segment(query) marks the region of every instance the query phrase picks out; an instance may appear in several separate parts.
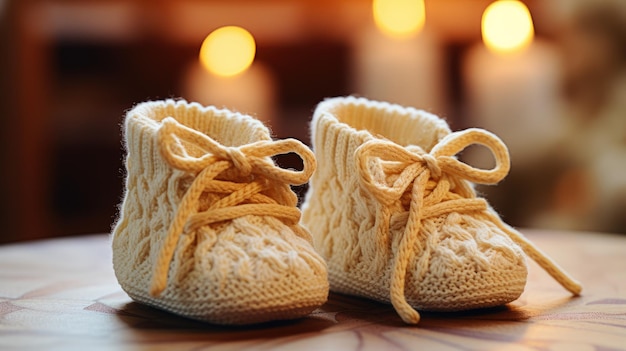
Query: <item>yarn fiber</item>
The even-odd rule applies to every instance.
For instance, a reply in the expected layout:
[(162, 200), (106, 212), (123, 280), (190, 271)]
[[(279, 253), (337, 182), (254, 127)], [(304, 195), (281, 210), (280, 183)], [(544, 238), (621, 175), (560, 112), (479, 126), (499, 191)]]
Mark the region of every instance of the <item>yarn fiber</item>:
[[(454, 311), (502, 305), (518, 298), (525, 288), (527, 272), (524, 252), (534, 259), (568, 290), (578, 295), (581, 287), (518, 232), (501, 221), (485, 200), (476, 196), (472, 183), (496, 184), (509, 172), (509, 156), (505, 144), (494, 135), (481, 129), (473, 129), (452, 133), (445, 121), (424, 111), (360, 98), (349, 97), (329, 99), (319, 104), (313, 116), (312, 127), (313, 147), (319, 167), (311, 179), (303, 207), (303, 224), (311, 231), (315, 248), (327, 260), (331, 290), (365, 297), (392, 304), (405, 323), (418, 323), (420, 316), (416, 310), (441, 311)], [(490, 170), (478, 169), (459, 161), (454, 155), (473, 144), (485, 145), (492, 153), (497, 164)]]
[[(141, 103), (127, 113), (124, 126), (126, 150), (126, 191), (120, 207), (120, 215), (114, 227), (112, 241), (114, 270), (119, 283), (132, 299), (185, 317), (221, 324), (245, 324), (302, 317), (324, 303), (329, 293), (325, 261), (312, 249), (310, 233), (299, 224), (300, 212), (296, 207), (297, 199), (289, 185), (306, 183), (316, 166), (314, 156), (308, 148), (294, 139), (273, 141), (267, 128), (259, 121), (248, 116), (212, 107), (203, 107), (195, 103), (169, 100)], [(283, 153), (296, 153), (303, 159), (304, 169), (300, 171), (282, 169), (275, 165), (270, 156)]]

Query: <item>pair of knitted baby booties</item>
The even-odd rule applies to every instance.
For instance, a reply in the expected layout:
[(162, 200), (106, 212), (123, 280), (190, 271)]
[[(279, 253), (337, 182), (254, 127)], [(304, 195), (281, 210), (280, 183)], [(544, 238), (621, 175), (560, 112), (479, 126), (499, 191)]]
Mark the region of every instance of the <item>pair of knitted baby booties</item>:
[[(518, 298), (524, 289), (527, 273), (525, 254), (536, 261), (568, 290), (577, 295), (582, 287), (519, 233), (502, 222), (485, 200), (476, 196), (472, 183), (495, 184), (509, 173), (509, 157), (505, 144), (493, 134), (477, 128), (452, 133), (445, 121), (427, 112), (362, 98), (331, 98), (319, 104), (314, 114), (311, 128), (314, 153), (296, 139), (273, 140), (267, 127), (252, 117), (222, 109), (174, 100), (141, 103), (127, 113), (124, 126), (126, 151), (126, 191), (113, 232), (113, 265), (118, 282), (133, 300), (189, 318), (220, 324), (239, 325), (303, 317), (326, 302), (329, 290), (391, 303), (405, 323), (417, 324), (420, 311), (454, 311), (503, 305)], [(492, 170), (477, 169), (458, 160), (454, 155), (472, 144), (480, 144), (492, 151), (496, 164)], [(302, 171), (281, 168), (274, 163), (272, 156), (295, 152), (303, 161)], [(310, 183), (301, 212), (291, 185)]]

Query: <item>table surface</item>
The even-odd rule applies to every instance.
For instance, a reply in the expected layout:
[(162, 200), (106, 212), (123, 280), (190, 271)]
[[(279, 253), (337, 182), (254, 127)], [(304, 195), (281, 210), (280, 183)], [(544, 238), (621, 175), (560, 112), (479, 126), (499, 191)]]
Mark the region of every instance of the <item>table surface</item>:
[(0, 246), (0, 350), (162, 350), (275, 350), (399, 350), (422, 349), (453, 350), (626, 350), (626, 236), (592, 233), (525, 230), (526, 235), (584, 284), (583, 296), (573, 297), (555, 282), (533, 262), (529, 263), (529, 278), (525, 293), (517, 300), (500, 308), (459, 313), (423, 313), (419, 326), (405, 326), (390, 306), (363, 299), (331, 293), (328, 302), (309, 316), (299, 320), (264, 324), (251, 327), (223, 327), (188, 320), (135, 303), (121, 290), (113, 274), (111, 262), (110, 237), (103, 234), (38, 241)]

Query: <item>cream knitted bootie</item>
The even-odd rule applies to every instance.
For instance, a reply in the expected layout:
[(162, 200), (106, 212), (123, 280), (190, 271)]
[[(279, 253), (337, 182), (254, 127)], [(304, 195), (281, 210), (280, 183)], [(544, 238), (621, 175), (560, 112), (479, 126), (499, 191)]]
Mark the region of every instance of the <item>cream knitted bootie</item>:
[[(162, 101), (139, 104), (127, 114), (124, 127), (127, 151), (126, 166), (127, 170), (126, 191), (112, 238), (114, 271), (120, 284), (132, 299), (186, 317), (221, 324), (249, 324), (273, 320), (297, 318), (306, 315), (327, 301), (328, 286), (325, 262), (313, 249), (309, 232), (299, 225), (300, 212), (296, 206), (297, 198), (288, 185), (306, 183), (315, 167), (314, 155), (305, 145), (293, 139), (272, 141), (268, 128), (251, 117), (224, 110), (183, 102)], [(277, 168), (270, 156), (294, 152), (302, 158), (304, 166), (302, 172)]]
[[(501, 221), (484, 199), (477, 198), (471, 182), (493, 184), (502, 179), (509, 171), (508, 152), (504, 144), (494, 135), (478, 128), (452, 133), (442, 119), (422, 111), (391, 104), (350, 97), (329, 99), (319, 104), (314, 114), (312, 125), (313, 147), (319, 167), (311, 179), (303, 208), (303, 225), (311, 230), (315, 248), (327, 261), (331, 290), (391, 303), (406, 323), (418, 323), (419, 315), (415, 309), (433, 311), (453, 311), (501, 305), (517, 299), (524, 290), (527, 273), (524, 252), (536, 261), (568, 290), (575, 294), (580, 293), (581, 287), (519, 233)], [(497, 164), (492, 170), (477, 169), (461, 162), (453, 156), (471, 144), (479, 144), (491, 149)]]

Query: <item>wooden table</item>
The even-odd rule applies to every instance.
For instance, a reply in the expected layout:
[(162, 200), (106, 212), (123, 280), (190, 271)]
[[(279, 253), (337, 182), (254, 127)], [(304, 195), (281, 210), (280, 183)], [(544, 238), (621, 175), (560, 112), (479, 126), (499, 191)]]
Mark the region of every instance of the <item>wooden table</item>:
[(525, 234), (585, 285), (582, 297), (572, 297), (533, 263), (530, 264), (529, 283), (521, 298), (505, 307), (461, 313), (423, 313), (419, 326), (405, 326), (390, 306), (356, 298), (331, 293), (328, 303), (305, 319), (240, 328), (204, 324), (175, 316), (132, 302), (117, 284), (111, 265), (110, 238), (106, 235), (94, 235), (6, 245), (0, 247), (0, 350), (232, 350), (407, 350), (414, 349), (463, 350), (626, 350), (626, 236), (591, 233), (536, 231), (525, 230)]

